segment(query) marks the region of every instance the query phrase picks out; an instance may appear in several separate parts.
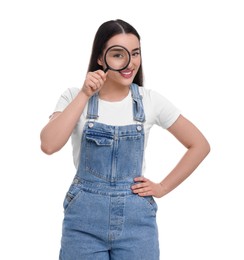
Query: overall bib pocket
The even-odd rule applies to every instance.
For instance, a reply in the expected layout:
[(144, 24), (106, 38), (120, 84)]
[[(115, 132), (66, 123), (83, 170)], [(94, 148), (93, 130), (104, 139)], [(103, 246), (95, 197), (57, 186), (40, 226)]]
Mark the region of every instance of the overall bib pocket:
[(93, 133), (86, 134), (85, 139), (85, 154), (86, 152), (85, 161), (85, 167), (86, 171), (99, 178), (108, 181), (113, 181), (124, 180), (129, 176), (133, 178), (138, 176), (141, 172), (143, 152), (143, 136), (139, 133), (135, 132), (127, 134), (124, 133), (117, 137), (100, 133), (94, 131)]
[(108, 177), (109, 176), (111, 165), (112, 158), (113, 140), (111, 137), (95, 135), (86, 135), (85, 142), (86, 140), (86, 147), (85, 154), (86, 152), (85, 163), (85, 167), (88, 172), (102, 179), (107, 179), (106, 175), (104, 175), (104, 173), (108, 173)]

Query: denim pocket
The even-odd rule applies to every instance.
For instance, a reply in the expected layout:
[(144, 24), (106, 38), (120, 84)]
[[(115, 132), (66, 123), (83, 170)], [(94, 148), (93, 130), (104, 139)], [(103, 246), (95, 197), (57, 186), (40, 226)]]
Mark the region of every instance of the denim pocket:
[(102, 146), (108, 146), (112, 145), (113, 139), (109, 138), (102, 137), (98, 136), (92, 137), (94, 136), (86, 136), (86, 140), (89, 142), (94, 142), (97, 144), (95, 145)]
[(155, 215), (155, 217), (158, 209), (158, 208), (157, 204), (153, 197), (154, 196), (145, 196), (143, 197), (139, 197), (141, 198), (145, 201), (147, 205), (152, 211)]
[(75, 178), (70, 187), (67, 193), (66, 194), (63, 204), (63, 208), (65, 213), (69, 207), (70, 207), (78, 196), (79, 193), (80, 195), (81, 189), (81, 184), (78, 179)]
[(111, 165), (113, 148), (113, 140), (111, 137), (96, 134), (97, 135), (86, 135), (86, 147), (85, 154), (86, 152), (85, 162), (86, 170), (90, 173), (102, 179), (106, 179), (106, 180), (110, 178)]

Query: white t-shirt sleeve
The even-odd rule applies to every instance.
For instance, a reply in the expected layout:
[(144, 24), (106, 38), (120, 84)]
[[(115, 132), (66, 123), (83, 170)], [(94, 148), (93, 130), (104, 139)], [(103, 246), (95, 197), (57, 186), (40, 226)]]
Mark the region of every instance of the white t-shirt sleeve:
[(169, 128), (176, 120), (179, 116), (180, 115), (180, 111), (173, 103), (163, 96), (157, 92), (153, 90), (145, 90), (143, 95), (146, 95), (146, 100), (147, 98), (146, 104), (147, 108), (146, 111), (149, 111), (151, 120), (150, 124), (155, 124), (165, 129)]
[(55, 107), (54, 112), (62, 112), (72, 101), (76, 96), (78, 94), (79, 90), (78, 88), (68, 88), (60, 97)]

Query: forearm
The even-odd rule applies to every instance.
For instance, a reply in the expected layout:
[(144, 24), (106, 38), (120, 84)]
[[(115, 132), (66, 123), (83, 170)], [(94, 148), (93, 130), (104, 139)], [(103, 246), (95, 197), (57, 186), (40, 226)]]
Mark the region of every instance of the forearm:
[(210, 151), (210, 147), (206, 139), (203, 144), (199, 147), (193, 147), (189, 148), (185, 154), (179, 162), (171, 172), (159, 183), (155, 183), (148, 179), (142, 176), (134, 178), (134, 181), (139, 183), (132, 186), (132, 191), (140, 196), (149, 196), (151, 195), (158, 198), (162, 197), (170, 192), (184, 181), (197, 167), (204, 159)]
[(155, 183), (146, 178), (142, 177), (138, 177), (133, 180), (136, 182), (142, 182), (134, 185), (132, 187), (133, 192), (141, 196), (147, 196), (151, 195), (159, 198), (165, 195), (170, 192), (183, 182), (198, 166), (204, 159), (210, 151), (210, 146), (208, 142), (201, 132), (188, 120), (181, 115), (176, 121), (168, 130), (187, 148), (187, 152), (183, 156), (178, 163), (170, 173), (159, 183)]
[(161, 188), (162, 193), (160, 194), (163, 196), (170, 192), (183, 182), (186, 178), (190, 176), (193, 172), (204, 159), (207, 155), (209, 153), (210, 149), (208, 142), (205, 139), (202, 143), (197, 146), (194, 146), (188, 149), (186, 153), (184, 155), (179, 162), (169, 174), (160, 182)]
[(80, 117), (89, 98), (81, 91), (72, 102), (68, 105), (64, 111), (60, 113), (55, 117), (53, 119), (51, 118), (47, 125), (43, 128), (40, 135), (41, 141), (41, 147), (42, 151), (48, 154), (51, 154), (61, 149), (65, 144), (68, 140), (71, 135), (73, 130), (77, 123)]
[(59, 113), (55, 113), (46, 126), (42, 129), (40, 137), (41, 139), (41, 148), (44, 153), (49, 154), (56, 152), (62, 148), (68, 140), (80, 117), (90, 97), (92, 96), (102, 88), (106, 79), (106, 74), (103, 70), (99, 70), (92, 72), (88, 72), (82, 88), (78, 94), (72, 102), (68, 105), (64, 111)]

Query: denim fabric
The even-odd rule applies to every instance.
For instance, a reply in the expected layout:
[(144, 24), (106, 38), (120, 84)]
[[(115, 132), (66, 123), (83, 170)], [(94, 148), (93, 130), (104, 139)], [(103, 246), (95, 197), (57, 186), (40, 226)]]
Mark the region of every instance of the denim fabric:
[[(97, 100), (99, 96), (94, 96), (89, 102), (88, 113), (88, 120), (84, 128), (81, 143), (82, 151), (80, 155), (80, 164), (76, 175), (66, 195), (64, 202), (64, 215), (62, 237), (60, 255), (60, 260), (159, 260), (159, 249), (156, 219), (157, 206), (152, 196), (145, 197), (141, 197), (132, 193), (131, 187), (134, 183), (133, 178), (141, 175), (143, 157), (144, 139), (144, 131), (142, 123), (136, 123), (132, 125), (122, 126), (110, 126), (90, 120), (97, 117), (98, 104)], [(137, 85), (131, 87), (132, 93), (134, 118), (141, 122), (145, 120), (144, 112)]]

